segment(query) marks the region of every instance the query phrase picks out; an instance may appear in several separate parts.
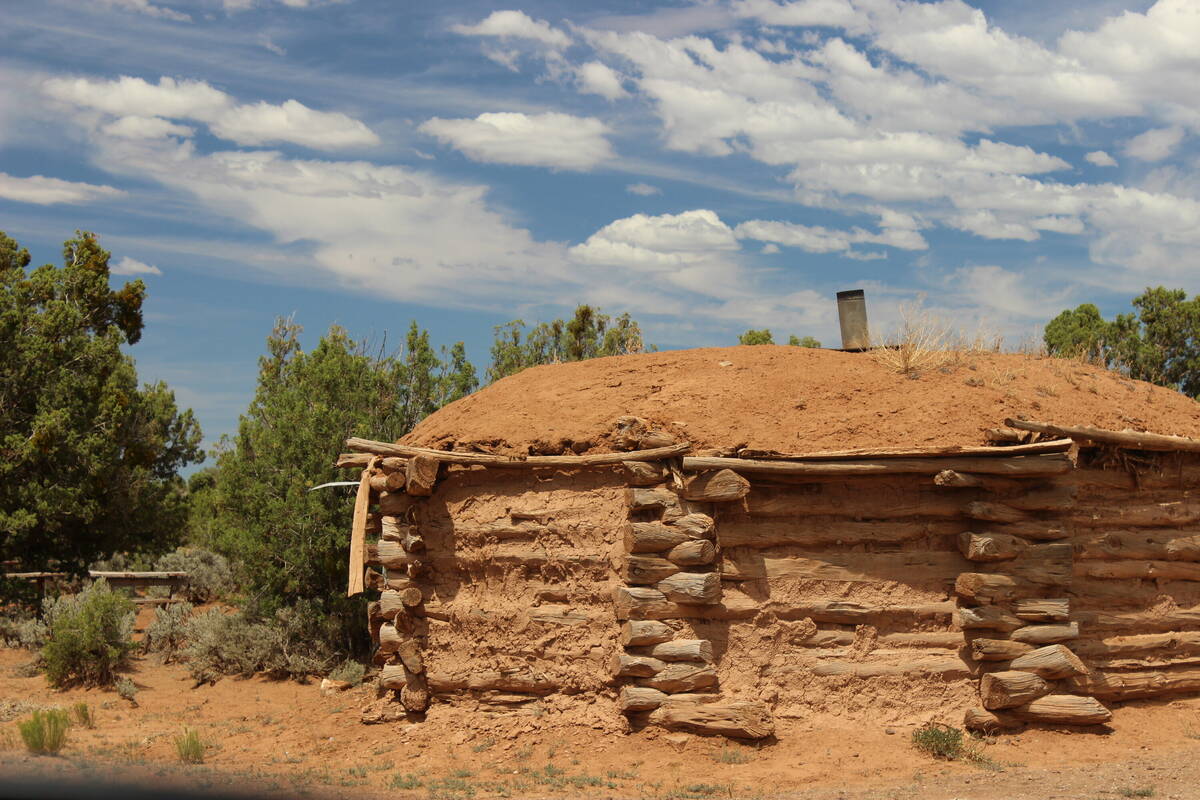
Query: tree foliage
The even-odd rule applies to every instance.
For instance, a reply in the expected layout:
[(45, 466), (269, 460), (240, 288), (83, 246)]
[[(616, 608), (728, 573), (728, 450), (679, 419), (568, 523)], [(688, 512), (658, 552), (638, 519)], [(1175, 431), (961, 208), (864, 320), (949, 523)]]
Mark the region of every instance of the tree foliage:
[(758, 330), (754, 329), (750, 329), (738, 336), (738, 341), (739, 345), (771, 345), (775, 344), (772, 333), (769, 329), (764, 329)]
[(487, 374), (490, 383), (532, 366), (577, 361), (598, 357), (638, 353), (646, 350), (640, 327), (626, 312), (614, 320), (590, 305), (578, 305), (571, 320), (556, 319), (548, 323), (541, 323), (529, 330), (523, 320), (518, 319), (496, 327), (491, 353), (492, 361)]
[(441, 357), (430, 345), (428, 334), (412, 323), (402, 352), (392, 355), (374, 354), (336, 325), (307, 353), (300, 345), (301, 327), (288, 320), (280, 320), (267, 340), (267, 354), (261, 358), (256, 396), (240, 420), (237, 434), (220, 446), (214, 470), (194, 476), (193, 542), (223, 552), (240, 568), (250, 602), (247, 609), (253, 616), (268, 618), (289, 605), (312, 620), (313, 634), (333, 639), (342, 650), (354, 650), (365, 644), (361, 600), (345, 598), (346, 566), (354, 494), (338, 490), (308, 491), (325, 478), (348, 435), (387, 440), (399, 438), (429, 413), (476, 388), (475, 373), (460, 342)]
[(1148, 289), (1131, 301), (1136, 312), (1117, 315), (1113, 321), (1105, 321), (1096, 306), (1086, 303), (1073, 310), (1065, 310), (1045, 326), (1044, 339), (1049, 354), (1057, 356), (1081, 357), (1121, 371), (1134, 378), (1174, 388), (1194, 398), (1200, 398), (1200, 295), (1189, 300), (1184, 289), (1169, 290), (1162, 286)]
[(0, 424), (0, 556), (36, 570), (55, 562), (62, 570), (81, 571), (90, 562), (119, 550), (158, 552), (178, 540), (187, 511), (178, 469), (203, 459), (200, 429), (191, 411), (179, 411), (172, 392), (162, 383), (139, 387), (135, 364), (121, 349), (138, 341), (142, 335), (145, 287), (139, 279), (114, 290), (110, 288), (109, 256), (88, 232), (64, 243), (62, 268), (48, 264), (29, 271), (30, 253), (0, 232)]
[(788, 346), (797, 346), (807, 348), (819, 348), (822, 346), (820, 341), (811, 336), (798, 337), (794, 334), (789, 337)]

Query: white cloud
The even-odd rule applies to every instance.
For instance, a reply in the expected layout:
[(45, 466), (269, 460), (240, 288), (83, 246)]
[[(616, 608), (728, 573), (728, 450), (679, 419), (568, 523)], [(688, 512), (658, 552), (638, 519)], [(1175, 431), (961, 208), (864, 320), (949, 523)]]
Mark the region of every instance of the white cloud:
[(662, 193), (660, 188), (649, 184), (639, 182), (627, 185), (625, 190), (629, 193), (642, 196), (649, 196), (658, 195)]
[(1116, 160), (1105, 151), (1100, 150), (1090, 152), (1085, 155), (1085, 159), (1090, 163), (1096, 166), (1103, 167), (1112, 167), (1117, 166)]
[(114, 187), (69, 181), (38, 175), (27, 177), (18, 177), (0, 171), (0, 198), (18, 202), (41, 205), (66, 204), (83, 204), (106, 198), (120, 196), (126, 193)]
[(554, 48), (567, 48), (571, 42), (570, 37), (564, 32), (553, 27), (543, 20), (535, 20), (519, 10), (500, 10), (494, 12), (475, 25), (458, 24), (451, 27), (454, 32), (464, 35), (488, 37), (518, 38), (533, 40)]
[(156, 266), (147, 264), (127, 256), (126, 256), (114, 265), (110, 265), (110, 272), (115, 275), (122, 275), (126, 276), (139, 275), (162, 275), (161, 270)]
[(607, 138), (608, 127), (598, 119), (551, 112), (529, 115), (517, 112), (482, 113), (474, 119), (431, 119), (421, 125), (420, 130), (461, 151), (471, 159), (482, 162), (537, 166), (574, 170), (587, 170), (614, 156)]
[(380, 140), (365, 124), (342, 113), (317, 111), (309, 108), (295, 100), (288, 100), (278, 106), (262, 102), (252, 105), (236, 105), (210, 123), (210, 129), (216, 136), (245, 145), (258, 145), (274, 142), (290, 142), (316, 149), (329, 150), (376, 145)]
[(990, 211), (980, 210), (974, 212), (952, 216), (947, 221), (951, 226), (987, 239), (1014, 239), (1026, 241), (1032, 241), (1039, 238), (1039, 233), (1029, 225), (1020, 222), (1002, 220)]
[(104, 133), (122, 138), (141, 139), (152, 139), (170, 136), (189, 138), (195, 132), (192, 128), (174, 123), (160, 117), (147, 117), (131, 115), (122, 117), (103, 126)]
[(1132, 138), (1125, 143), (1124, 152), (1127, 156), (1144, 161), (1154, 162), (1163, 160), (1171, 155), (1184, 138), (1184, 130), (1178, 126), (1172, 126), (1166, 128), (1152, 129)]
[[(57, 100), (81, 108), (92, 109), (123, 118), (133, 117), (195, 120), (206, 123), (214, 135), (244, 145), (256, 145), (273, 142), (287, 142), (317, 149), (337, 149), (375, 145), (380, 140), (365, 124), (342, 113), (313, 110), (293, 99), (276, 106), (262, 102), (250, 105), (237, 105), (229, 95), (203, 82), (162, 77), (156, 85), (135, 77), (123, 76), (113, 81), (53, 78), (43, 83), (44, 92)], [(127, 135), (148, 129), (144, 123), (118, 123), (118, 131), (125, 130)]]
[(767, 255), (777, 254), (781, 252), (779, 246), (773, 243), (768, 243), (761, 248), (760, 253)]
[(191, 18), (188, 14), (176, 11), (166, 7), (152, 4), (147, 0), (101, 0), (104, 4), (110, 7), (141, 13), (153, 17), (175, 21), (190, 22)]
[(851, 250), (852, 246), (858, 244), (880, 244), (908, 250), (924, 250), (929, 248), (923, 236), (915, 229), (915, 221), (902, 214), (883, 218), (883, 226), (880, 232), (875, 233), (856, 227), (850, 230), (839, 230), (818, 226), (808, 226), (780, 221), (750, 220), (738, 225), (735, 232), (738, 237), (780, 244), (816, 253), (837, 253), (846, 257), (866, 260), (883, 256)]
[(581, 92), (599, 95), (610, 100), (614, 100), (627, 96), (628, 92), (622, 86), (620, 74), (601, 62), (591, 61), (580, 66), (575, 73)]

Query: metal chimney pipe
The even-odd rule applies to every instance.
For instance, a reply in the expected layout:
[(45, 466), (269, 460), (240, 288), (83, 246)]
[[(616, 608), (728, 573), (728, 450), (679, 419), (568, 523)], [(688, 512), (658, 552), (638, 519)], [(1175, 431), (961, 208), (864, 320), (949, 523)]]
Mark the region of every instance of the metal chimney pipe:
[(837, 300), (843, 350), (852, 351), (867, 350), (870, 346), (869, 333), (864, 291), (860, 289), (837, 292)]

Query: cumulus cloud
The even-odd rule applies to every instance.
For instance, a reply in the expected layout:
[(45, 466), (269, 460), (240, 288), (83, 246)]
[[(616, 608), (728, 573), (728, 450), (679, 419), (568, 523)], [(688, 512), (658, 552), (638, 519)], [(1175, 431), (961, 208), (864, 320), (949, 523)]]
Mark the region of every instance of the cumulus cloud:
[(454, 32), (464, 35), (487, 37), (516, 38), (532, 40), (554, 48), (565, 48), (571, 44), (570, 36), (543, 20), (535, 20), (519, 10), (498, 10), (474, 25), (457, 24), (450, 27)]
[(603, 122), (593, 117), (580, 117), (552, 112), (530, 115), (518, 112), (483, 113), (473, 119), (431, 119), (420, 126), (420, 130), (459, 150), (474, 161), (546, 167), (571, 170), (587, 170), (612, 157), (613, 153), (606, 136), (609, 130)]
[[(837, 253), (846, 257), (864, 260), (885, 256), (870, 254), (853, 250), (851, 246), (859, 244), (874, 244), (890, 246), (907, 250), (928, 250), (928, 244), (920, 233), (916, 230), (914, 221), (902, 215), (883, 218), (884, 225), (879, 232), (871, 232), (858, 227), (848, 230), (839, 230), (818, 226), (809, 226), (780, 221), (758, 220), (749, 220), (738, 225), (734, 233), (740, 238), (746, 238), (794, 247), (815, 253)], [(895, 227), (888, 227), (889, 221)]]
[(1124, 152), (1127, 156), (1143, 161), (1154, 162), (1163, 160), (1171, 155), (1184, 138), (1184, 130), (1178, 126), (1172, 126), (1166, 128), (1152, 129), (1132, 138), (1125, 143)]
[(629, 94), (622, 85), (620, 74), (603, 63), (596, 61), (591, 61), (580, 66), (576, 72), (577, 82), (581, 92), (599, 95), (613, 101)]
[(114, 265), (110, 265), (110, 272), (115, 275), (131, 276), (140, 275), (162, 275), (161, 270), (156, 266), (147, 264), (127, 256), (125, 256)]
[(135, 77), (123, 76), (111, 81), (82, 78), (51, 78), (42, 85), (45, 93), (56, 100), (79, 108), (96, 110), (121, 118), (115, 123), (117, 135), (138, 135), (158, 130), (160, 135), (185, 135), (178, 131), (167, 131), (158, 123), (148, 123), (144, 120), (188, 119), (206, 123), (214, 135), (245, 146), (284, 141), (316, 149), (330, 150), (376, 145), (380, 140), (365, 124), (342, 113), (314, 110), (293, 99), (278, 105), (263, 103), (239, 105), (227, 94), (202, 81), (184, 80), (162, 77), (156, 85)]
[(655, 186), (648, 184), (640, 182), (626, 185), (626, 191), (631, 194), (642, 196), (651, 196), (661, 194), (661, 189)]
[(123, 195), (123, 191), (110, 186), (68, 181), (39, 175), (18, 177), (0, 171), (0, 198), (25, 203), (40, 205), (69, 204), (81, 204)]
[(121, 117), (103, 126), (104, 133), (122, 138), (141, 139), (150, 139), (163, 138), (168, 136), (181, 137), (190, 137), (195, 132), (192, 128), (174, 123), (160, 117), (148, 117), (133, 115)]
[(1103, 167), (1110, 167), (1117, 166), (1117, 162), (1111, 155), (1104, 151), (1100, 150), (1088, 152), (1085, 156), (1085, 160), (1096, 166)]

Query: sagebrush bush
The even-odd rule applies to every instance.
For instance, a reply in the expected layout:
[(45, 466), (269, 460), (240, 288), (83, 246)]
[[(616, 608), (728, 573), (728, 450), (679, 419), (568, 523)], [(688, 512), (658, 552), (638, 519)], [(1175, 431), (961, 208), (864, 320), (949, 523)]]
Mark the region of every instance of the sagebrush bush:
[(365, 676), (366, 668), (362, 663), (354, 661), (346, 661), (341, 664), (330, 672), (328, 676), (331, 680), (340, 681), (356, 686), (362, 683)]
[(315, 637), (320, 630), (305, 626), (305, 615), (292, 609), (282, 610), (269, 620), (255, 621), (243, 612), (226, 614), (214, 608), (205, 613), (193, 616), (185, 627), (186, 645), (181, 654), (196, 682), (213, 682), (225, 675), (250, 676), (263, 671), (279, 678), (289, 677), (302, 679), (328, 670), (331, 660), (328, 645)]
[(51, 685), (60, 687), (75, 683), (100, 686), (113, 684), (116, 671), (126, 660), (134, 648), (132, 635), (135, 613), (133, 603), (124, 594), (112, 591), (105, 580), (100, 579), (76, 595), (67, 595), (46, 600), (43, 616), (49, 633), (41, 652), (45, 672)]
[(30, 719), (18, 723), (19, 731), (27, 749), (32, 753), (42, 755), (50, 755), (57, 754), (65, 744), (70, 721), (67, 712), (61, 709), (34, 710)]
[(186, 592), (188, 600), (194, 603), (205, 603), (224, 598), (233, 593), (236, 588), (233, 571), (227, 559), (223, 556), (208, 550), (196, 547), (181, 547), (173, 552), (163, 555), (155, 562), (154, 569), (158, 571), (186, 571), (189, 577)]
[(147, 628), (142, 642), (143, 650), (149, 653), (159, 653), (165, 662), (174, 661), (186, 642), (187, 624), (195, 609), (190, 603), (182, 602), (156, 608), (154, 619)]
[(137, 705), (136, 696), (139, 690), (134, 681), (126, 676), (118, 676), (114, 683), (114, 689), (121, 698), (126, 700), (136, 706)]
[(20, 648), (33, 650), (40, 649), (45, 642), (48, 631), (45, 623), (33, 616), (33, 614), (25, 610), (14, 609), (0, 616), (0, 645), (11, 648)]

